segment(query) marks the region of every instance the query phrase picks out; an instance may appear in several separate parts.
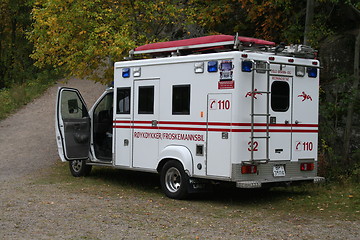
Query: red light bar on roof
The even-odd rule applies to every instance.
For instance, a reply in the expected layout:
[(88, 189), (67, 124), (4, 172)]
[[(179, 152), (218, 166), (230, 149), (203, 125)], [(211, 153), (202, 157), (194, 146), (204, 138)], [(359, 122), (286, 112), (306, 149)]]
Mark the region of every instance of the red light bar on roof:
[[(228, 35), (212, 35), (210, 36), (200, 37), (196, 38), (180, 40), (164, 42), (154, 43), (148, 44), (135, 48), (135, 54), (151, 53), (162, 52), (169, 52), (184, 49), (193, 49), (213, 47), (228, 45), (234, 44), (234, 36)], [(256, 44), (257, 45), (261, 45), (274, 46), (276, 43), (260, 39), (245, 37), (238, 37), (240, 42)]]

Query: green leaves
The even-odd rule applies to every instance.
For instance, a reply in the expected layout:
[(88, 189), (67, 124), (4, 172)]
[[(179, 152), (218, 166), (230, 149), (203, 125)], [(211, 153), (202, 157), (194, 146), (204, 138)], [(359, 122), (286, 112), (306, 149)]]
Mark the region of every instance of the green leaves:
[(138, 45), (166, 39), (176, 30), (183, 28), (186, 14), (181, 1), (162, 1), (158, 0), (148, 1), (90, 0), (85, 1), (41, 0), (36, 5), (33, 11), (34, 28), (28, 38), (34, 43), (35, 50), (31, 57), (36, 60), (36, 65), (41, 67), (47, 64), (66, 70), (69, 74), (81, 77), (89, 77), (99, 81), (110, 81), (110, 78), (106, 80), (107, 72), (112, 71), (112, 62), (121, 60), (126, 55), (128, 50)]

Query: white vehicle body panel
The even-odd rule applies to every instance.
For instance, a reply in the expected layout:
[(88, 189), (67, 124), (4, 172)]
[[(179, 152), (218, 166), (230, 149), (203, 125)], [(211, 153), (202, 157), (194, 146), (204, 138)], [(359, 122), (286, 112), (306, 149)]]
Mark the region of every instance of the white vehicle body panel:
[[(115, 63), (112, 120), (112, 159), (105, 161), (98, 157), (94, 145), (94, 133), (91, 134), (90, 164), (107, 164), (119, 168), (153, 172), (157, 172), (168, 158), (180, 161), (190, 177), (238, 182), (249, 181), (270, 182), (313, 179), (316, 177), (316, 169), (311, 172), (299, 172), (300, 161), (317, 161), (318, 109), (318, 100), (319, 74), (314, 78), (296, 76), (295, 65), (313, 67), (315, 61), (317, 69), (320, 65), (316, 60), (295, 58), (289, 63), (289, 57), (275, 56), (275, 60), (269, 61), (269, 53), (246, 52), (233, 51), (229, 52), (119, 62)], [(269, 63), (270, 73), (242, 72), (242, 61), (260, 61)], [(286, 177), (278, 178), (273, 177), (273, 165), (286, 164)], [(241, 174), (243, 164), (254, 164), (258, 166), (258, 174)], [(288, 89), (287, 97), (288, 103), (281, 104), (281, 100), (275, 100), (275, 92)], [(217, 61), (219, 68), (216, 72), (207, 72), (207, 64), (212, 61)], [(265, 117), (257, 116), (251, 123), (251, 114), (261, 114), (266, 112), (269, 107), (270, 125)], [(174, 102), (176, 98), (174, 94), (189, 93), (189, 99), (185, 98), (179, 103)], [(61, 159), (65, 161), (63, 145), (59, 138), (57, 142)], [(267, 80), (274, 91), (269, 93), (270, 103), (266, 101)], [(232, 64), (232, 69), (221, 70), (221, 63)], [(267, 159), (265, 164), (256, 163), (257, 159)], [(92, 118), (98, 101), (89, 113)], [(252, 73), (254, 77), (255, 90), (252, 89)], [(56, 127), (56, 134), (60, 136), (60, 130)], [(124, 71), (129, 71), (127, 77), (123, 75)], [(251, 112), (251, 101), (255, 107)], [(264, 137), (268, 130), (269, 138)], [(97, 125), (92, 119), (92, 125)]]

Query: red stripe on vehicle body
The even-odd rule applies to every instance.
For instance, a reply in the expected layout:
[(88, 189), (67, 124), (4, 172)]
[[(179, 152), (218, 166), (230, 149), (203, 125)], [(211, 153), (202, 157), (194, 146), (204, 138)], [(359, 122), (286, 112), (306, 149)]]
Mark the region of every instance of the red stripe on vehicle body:
[[(173, 125), (199, 125), (206, 126), (204, 125), (215, 126), (251, 126), (251, 123), (234, 123), (214, 122), (190, 122), (170, 121), (158, 121), (158, 124)], [(269, 124), (270, 127), (309, 127), (313, 128), (318, 127), (318, 124)], [(112, 122), (114, 123), (118, 123), (137, 124), (150, 124), (153, 122), (151, 121), (141, 121), (121, 120), (116, 120)], [(268, 125), (265, 123), (254, 123), (254, 126), (262, 127), (266, 127)]]
[[(232, 127), (251, 127), (251, 123), (239, 123), (217, 122), (192, 122), (170, 121), (159, 121), (157, 126), (152, 126), (152, 121), (142, 121), (120, 120), (115, 120), (113, 128), (134, 129), (149, 129), (187, 131), (199, 131), (222, 132), (251, 132), (250, 128), (241, 129), (235, 128), (229, 128)], [(318, 124), (269, 124), (269, 132), (274, 133), (318, 133)], [(268, 129), (257, 129), (256, 127), (267, 127), (266, 123), (256, 123), (252, 126), (254, 127), (253, 132), (266, 132)], [(182, 127), (181, 125), (204, 126), (200, 128), (198, 127)], [(228, 128), (212, 128), (212, 126), (217, 126), (230, 127)], [(313, 128), (311, 129), (298, 129), (300, 128)], [(161, 126), (163, 125), (174, 125), (172, 126)], [(145, 124), (149, 126), (140, 126)], [(119, 124), (127, 124), (125, 125), (117, 125)]]

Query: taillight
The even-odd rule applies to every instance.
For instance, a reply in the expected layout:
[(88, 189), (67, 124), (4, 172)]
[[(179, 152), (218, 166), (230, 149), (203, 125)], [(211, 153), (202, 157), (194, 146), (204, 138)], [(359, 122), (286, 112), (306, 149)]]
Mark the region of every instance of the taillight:
[(314, 169), (314, 163), (301, 163), (300, 166), (300, 170), (303, 171), (313, 171)]
[(244, 174), (252, 174), (257, 173), (257, 166), (255, 165), (243, 165), (241, 168), (241, 173)]

